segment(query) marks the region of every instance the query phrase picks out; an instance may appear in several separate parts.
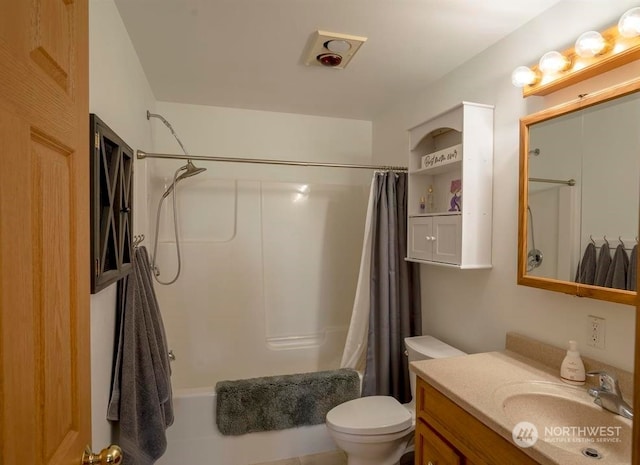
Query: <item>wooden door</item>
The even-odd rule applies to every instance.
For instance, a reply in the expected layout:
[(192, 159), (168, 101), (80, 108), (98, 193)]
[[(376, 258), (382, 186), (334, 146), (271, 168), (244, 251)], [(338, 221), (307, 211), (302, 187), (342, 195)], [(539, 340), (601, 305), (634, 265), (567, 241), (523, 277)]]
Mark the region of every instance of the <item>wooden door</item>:
[(0, 0), (0, 463), (4, 465), (67, 465), (80, 463), (83, 450), (90, 440), (90, 395), (88, 194), (88, 5), (86, 0)]

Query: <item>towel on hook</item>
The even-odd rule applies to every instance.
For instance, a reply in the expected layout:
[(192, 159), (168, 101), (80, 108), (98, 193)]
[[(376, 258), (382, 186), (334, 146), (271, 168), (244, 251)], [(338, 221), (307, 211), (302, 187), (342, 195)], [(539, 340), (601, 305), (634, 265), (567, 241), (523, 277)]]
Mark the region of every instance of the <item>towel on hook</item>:
[(627, 272), (629, 264), (629, 259), (627, 253), (623, 244), (619, 244), (616, 248), (607, 276), (605, 283), (605, 287), (620, 289), (626, 289), (627, 281)]
[(611, 257), (610, 248), (608, 242), (605, 242), (601, 247), (598, 257), (594, 284), (597, 286), (605, 286), (607, 276), (611, 263)]
[(153, 287), (151, 271), (146, 247), (135, 248), (132, 272), (120, 282), (124, 304), (121, 308), (119, 338), (115, 362), (111, 396), (107, 413), (107, 420), (119, 422), (119, 436), (118, 441), (123, 451), (123, 465), (151, 465), (163, 455), (167, 445), (165, 431), (173, 422), (172, 395), (170, 380), (170, 368), (164, 327)]
[(636, 244), (633, 248), (630, 257), (627, 276), (627, 284), (626, 289), (632, 291), (637, 291), (637, 251), (638, 245)]
[(596, 272), (596, 254), (597, 254), (595, 245), (590, 241), (585, 250), (583, 257), (580, 263), (579, 263), (575, 281), (579, 283), (588, 284), (594, 284)]

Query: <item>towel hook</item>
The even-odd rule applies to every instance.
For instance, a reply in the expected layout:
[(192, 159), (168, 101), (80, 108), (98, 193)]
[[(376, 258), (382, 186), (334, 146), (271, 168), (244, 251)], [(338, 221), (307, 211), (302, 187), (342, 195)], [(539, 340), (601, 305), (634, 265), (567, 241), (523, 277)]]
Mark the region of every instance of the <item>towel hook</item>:
[(607, 245), (608, 246), (610, 245), (606, 237), (606, 235), (603, 236), (604, 241)]
[(619, 241), (622, 246), (625, 247), (625, 245), (621, 238), (621, 236), (619, 236)]
[(136, 249), (145, 238), (145, 235), (143, 234), (139, 235), (134, 235), (133, 237), (132, 246)]
[(592, 244), (595, 245), (596, 245), (595, 241), (592, 236), (591, 234), (589, 237), (589, 238)]

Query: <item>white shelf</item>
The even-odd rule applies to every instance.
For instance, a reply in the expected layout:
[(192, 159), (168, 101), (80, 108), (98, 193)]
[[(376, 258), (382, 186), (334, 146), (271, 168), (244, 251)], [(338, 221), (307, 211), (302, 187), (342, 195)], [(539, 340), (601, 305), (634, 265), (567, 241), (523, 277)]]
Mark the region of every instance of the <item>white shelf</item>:
[[(408, 261), (467, 269), (491, 269), (493, 150), (493, 106), (468, 102), (462, 103), (409, 130), (410, 142), (408, 189)], [(456, 228), (449, 226), (438, 236), (429, 230), (430, 225), (426, 222), (433, 217), (459, 216)], [(429, 153), (447, 157), (452, 149), (458, 149), (458, 156), (462, 158), (448, 163), (445, 157), (441, 165), (422, 169), (422, 158)], [(461, 211), (449, 212), (454, 182), (459, 180), (462, 186), (461, 195)], [(426, 212), (419, 209), (422, 197), (428, 202), (427, 195), (430, 188), (432, 192), (432, 211)], [(436, 249), (459, 252), (459, 257), (442, 257)], [(433, 244), (433, 255), (429, 249)]]
[(422, 168), (414, 170), (410, 170), (408, 174), (423, 175), (437, 175), (443, 173), (449, 172), (454, 169), (460, 169), (462, 166), (462, 159), (448, 164), (430, 168)]
[(423, 217), (442, 216), (453, 216), (460, 215), (463, 213), (459, 211), (451, 212), (445, 211), (447, 212), (433, 212), (414, 214), (410, 214), (409, 216), (410, 218), (415, 217)]

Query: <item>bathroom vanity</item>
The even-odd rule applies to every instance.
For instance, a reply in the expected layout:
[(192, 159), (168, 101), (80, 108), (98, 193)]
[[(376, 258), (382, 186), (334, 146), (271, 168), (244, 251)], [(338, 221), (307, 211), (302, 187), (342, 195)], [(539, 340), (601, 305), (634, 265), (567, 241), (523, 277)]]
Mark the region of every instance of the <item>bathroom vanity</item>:
[(538, 463), (513, 444), (492, 430), (425, 381), (419, 377), (417, 389), (415, 448), (417, 459), (416, 463), (422, 465), (470, 465), (493, 464), (519, 464), (526, 465)]
[[(585, 386), (574, 387), (561, 382), (555, 370), (511, 351), (507, 350), (445, 359), (413, 362), (410, 369), (418, 375), (416, 414), (416, 465), (468, 465), (539, 464), (548, 465), (629, 464), (631, 459), (631, 421), (607, 411), (594, 404)], [(567, 426), (583, 427), (604, 427), (595, 435), (588, 435), (579, 429), (560, 429)], [(590, 458), (587, 454), (597, 454), (601, 457)], [(535, 436), (529, 425), (535, 425)]]

